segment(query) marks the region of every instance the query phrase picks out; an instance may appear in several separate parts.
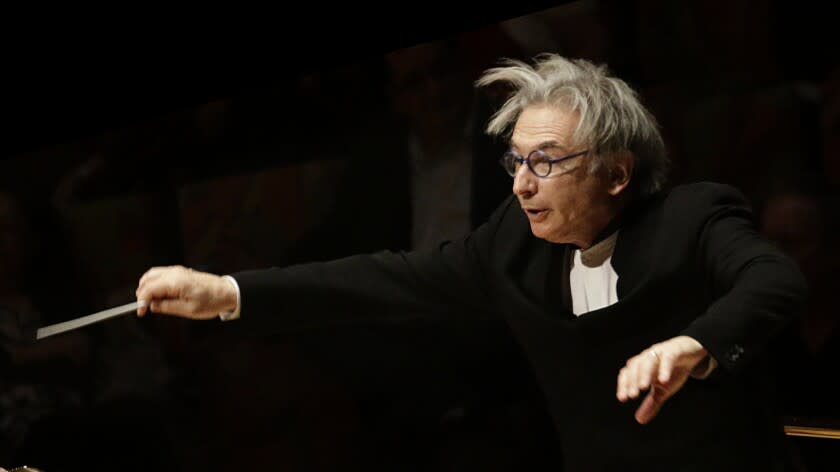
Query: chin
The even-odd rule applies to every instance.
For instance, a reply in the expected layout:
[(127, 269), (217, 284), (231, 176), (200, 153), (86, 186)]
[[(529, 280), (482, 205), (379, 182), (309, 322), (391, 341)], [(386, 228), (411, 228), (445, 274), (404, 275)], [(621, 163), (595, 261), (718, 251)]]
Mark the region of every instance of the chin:
[(531, 224), (531, 231), (534, 236), (540, 239), (546, 240), (550, 242), (556, 242), (556, 235), (553, 235), (548, 226), (537, 224), (538, 225)]
[(568, 244), (570, 243), (577, 244), (576, 240), (570, 234), (566, 234), (555, 231), (552, 232), (550, 227), (546, 226), (537, 226), (531, 225), (531, 233), (536, 237), (555, 244)]

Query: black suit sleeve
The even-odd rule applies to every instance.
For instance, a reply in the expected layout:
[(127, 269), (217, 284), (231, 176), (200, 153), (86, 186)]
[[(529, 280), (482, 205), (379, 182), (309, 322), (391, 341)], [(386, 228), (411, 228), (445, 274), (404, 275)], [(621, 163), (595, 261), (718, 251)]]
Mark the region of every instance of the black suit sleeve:
[(513, 200), (509, 199), (497, 209), (488, 221), (462, 240), (442, 242), (435, 250), (415, 251), (386, 251), (356, 255), (335, 260), (241, 272), (233, 275), (241, 289), (241, 322), (247, 324), (251, 320), (270, 323), (267, 329), (280, 331), (345, 323), (401, 321), (414, 318), (451, 317), (485, 318), (497, 316), (493, 301), (488, 264), (493, 240), (501, 219)]
[(705, 313), (693, 322), (684, 333), (697, 339), (719, 363), (725, 371), (736, 373), (747, 366), (757, 356), (764, 354), (773, 338), (797, 315), (806, 296), (807, 288), (803, 277), (793, 262), (757, 233), (747, 201), (741, 194), (730, 186), (700, 188), (693, 201), (711, 203), (712, 210), (701, 230), (697, 257), (707, 280), (706, 284), (714, 300)]

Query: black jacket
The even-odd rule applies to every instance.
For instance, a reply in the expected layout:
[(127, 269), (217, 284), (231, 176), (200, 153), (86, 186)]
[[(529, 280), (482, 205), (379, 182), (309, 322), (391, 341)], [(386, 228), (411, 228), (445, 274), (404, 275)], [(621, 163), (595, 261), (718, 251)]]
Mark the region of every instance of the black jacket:
[[(562, 303), (561, 256), (568, 247), (535, 238), (515, 197), (507, 198), (484, 225), (462, 240), (443, 243), (437, 250), (417, 252), (379, 252), (323, 262), (233, 274), (242, 289), (241, 327), (285, 331), (332, 323), (377, 321), (394, 322), (429, 316), (484, 318), (502, 317), (523, 349), (545, 393), (560, 439), (567, 470), (774, 470), (781, 454), (782, 431), (774, 407), (767, 348), (783, 326), (795, 316), (806, 294), (804, 280), (790, 260), (756, 234), (747, 202), (739, 192), (726, 185), (703, 183), (676, 187), (632, 206), (622, 216), (612, 264), (618, 275), (617, 304), (576, 317)], [(617, 374), (626, 361), (652, 344), (683, 334), (696, 338), (720, 364), (714, 375), (704, 380), (690, 379), (649, 425), (637, 425), (633, 416), (639, 402), (621, 403), (615, 399)]]

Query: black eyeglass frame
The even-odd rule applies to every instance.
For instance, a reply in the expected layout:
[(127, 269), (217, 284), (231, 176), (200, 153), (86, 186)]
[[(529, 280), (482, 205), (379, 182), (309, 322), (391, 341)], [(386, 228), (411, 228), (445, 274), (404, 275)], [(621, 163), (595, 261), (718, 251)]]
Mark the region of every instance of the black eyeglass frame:
[[(535, 175), (539, 177), (544, 178), (550, 175), (554, 164), (587, 154), (590, 150), (588, 149), (561, 157), (557, 158), (551, 158), (550, 155), (541, 149), (534, 149), (527, 157), (523, 157), (512, 151), (507, 151), (500, 160), (500, 164), (511, 177), (515, 177), (517, 171), (516, 164), (526, 163), (530, 171)], [(541, 156), (548, 165), (547, 173), (541, 174), (537, 172), (532, 164), (532, 157), (536, 154)]]

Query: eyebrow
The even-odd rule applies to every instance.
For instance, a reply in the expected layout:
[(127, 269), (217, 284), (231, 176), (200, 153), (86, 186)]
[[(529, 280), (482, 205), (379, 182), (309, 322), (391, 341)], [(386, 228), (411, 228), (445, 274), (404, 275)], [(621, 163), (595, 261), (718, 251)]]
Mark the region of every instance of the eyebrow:
[[(557, 148), (566, 151), (570, 149), (556, 140), (548, 140), (542, 142), (534, 148), (542, 150), (549, 148)], [(519, 150), (518, 146), (511, 140), (510, 143), (510, 149), (514, 151), (518, 152)]]

